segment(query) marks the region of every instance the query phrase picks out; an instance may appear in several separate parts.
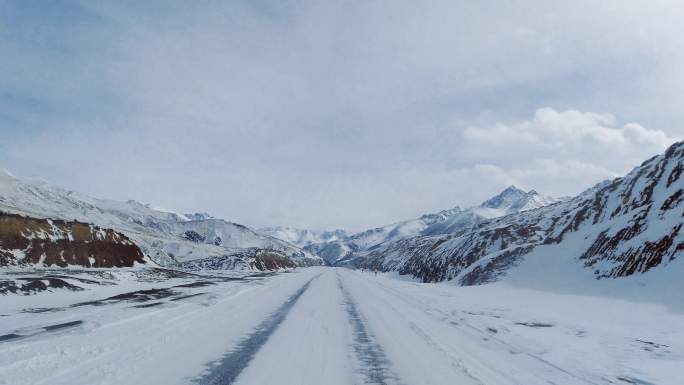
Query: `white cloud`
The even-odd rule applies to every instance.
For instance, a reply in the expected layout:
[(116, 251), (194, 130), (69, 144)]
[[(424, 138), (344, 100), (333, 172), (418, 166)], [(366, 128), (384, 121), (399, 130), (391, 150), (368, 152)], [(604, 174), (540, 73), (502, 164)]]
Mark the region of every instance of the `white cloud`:
[(678, 138), (668, 136), (665, 132), (646, 128), (636, 123), (620, 124), (614, 114), (585, 112), (574, 110), (558, 111), (552, 108), (539, 108), (531, 119), (508, 124), (500, 123), (486, 127), (469, 127), (463, 130), (462, 135), (470, 160), (489, 165), (487, 172), (500, 181), (500, 185), (514, 183), (557, 195), (574, 194), (602, 180), (622, 175), (646, 159), (661, 152)]
[(622, 126), (617, 125), (617, 120), (612, 114), (585, 112), (575, 110), (557, 111), (552, 108), (539, 108), (532, 119), (508, 125), (500, 123), (490, 127), (468, 127), (463, 131), (464, 139), (497, 145), (536, 145), (555, 148), (576, 144), (589, 145), (629, 147), (644, 145), (652, 146), (649, 150), (660, 151), (674, 140), (661, 131), (648, 129), (636, 123), (629, 123)]

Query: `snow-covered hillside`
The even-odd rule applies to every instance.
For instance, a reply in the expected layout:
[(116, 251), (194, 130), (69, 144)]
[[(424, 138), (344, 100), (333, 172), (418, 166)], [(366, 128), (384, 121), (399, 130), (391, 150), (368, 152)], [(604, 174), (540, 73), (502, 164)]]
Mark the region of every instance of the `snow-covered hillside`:
[[(682, 227), (682, 203), (684, 199), (684, 179), (680, 178), (684, 167), (684, 141), (673, 145), (662, 155), (651, 158), (622, 178), (600, 184), (569, 200), (478, 223), (473, 228), (463, 228), (448, 234), (411, 237), (386, 243), (364, 254), (354, 256), (351, 264), (412, 275), (427, 282), (453, 280), (465, 285), (478, 284), (495, 280), (515, 266), (524, 265), (527, 256), (533, 256), (534, 263), (542, 263), (545, 259), (560, 263), (554, 256), (562, 256), (586, 267), (588, 275), (593, 273), (596, 278), (628, 276), (670, 263), (684, 251), (684, 235), (680, 231)], [(496, 199), (482, 205), (498, 207), (501, 200)], [(558, 271), (559, 277), (570, 272)], [(547, 269), (541, 274), (548, 274), (554, 270)]]
[[(320, 258), (289, 243), (266, 235), (260, 234), (244, 226), (213, 217), (204, 213), (186, 215), (154, 207), (134, 201), (122, 202), (98, 199), (50, 185), (46, 181), (35, 179), (20, 179), (7, 172), (0, 172), (0, 211), (24, 215), (36, 218), (49, 218), (67, 220), (75, 220), (117, 230), (125, 234), (139, 246), (148, 258), (161, 265), (170, 265), (196, 259), (228, 257), (237, 254), (245, 256), (244, 249), (263, 249), (281, 253), (298, 265), (321, 264)], [(236, 264), (236, 268), (249, 268), (255, 264), (253, 260), (240, 261)]]
[(464, 209), (457, 206), (453, 208), (429, 214), (413, 219), (399, 222), (365, 231), (332, 241), (308, 245), (306, 249), (318, 254), (330, 264), (338, 264), (392, 242), (419, 235), (430, 235), (447, 234), (470, 228), (485, 220), (541, 207), (560, 200), (542, 195), (533, 190), (528, 192), (511, 185), (496, 196), (486, 201), (480, 205)]

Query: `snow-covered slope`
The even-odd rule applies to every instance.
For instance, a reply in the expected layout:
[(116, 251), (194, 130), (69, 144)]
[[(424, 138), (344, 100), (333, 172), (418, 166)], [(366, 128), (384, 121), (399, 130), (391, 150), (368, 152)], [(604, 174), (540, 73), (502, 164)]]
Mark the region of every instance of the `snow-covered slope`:
[(533, 190), (526, 192), (514, 186), (510, 186), (496, 196), (478, 206), (462, 209), (457, 206), (451, 209), (423, 215), (421, 217), (368, 230), (332, 241), (307, 245), (306, 249), (318, 254), (330, 264), (337, 264), (353, 258), (359, 254), (379, 248), (386, 244), (413, 236), (447, 234), (470, 228), (485, 220), (540, 207), (559, 201), (557, 199), (542, 195)]
[[(36, 218), (50, 218), (91, 223), (101, 227), (114, 229), (125, 234), (139, 246), (148, 258), (161, 265), (169, 265), (196, 259), (226, 257), (237, 254), (244, 255), (244, 249), (261, 249), (279, 252), (299, 265), (318, 264), (322, 262), (320, 258), (289, 243), (266, 235), (260, 234), (244, 226), (213, 217), (204, 213), (199, 213), (186, 215), (154, 207), (134, 201), (121, 202), (93, 198), (53, 186), (42, 180), (32, 179), (20, 179), (7, 172), (0, 172), (0, 211), (30, 216)], [(237, 263), (236, 268), (248, 268), (254, 265), (253, 261), (245, 261), (245, 264)]]
[[(662, 155), (651, 158), (622, 178), (602, 183), (572, 199), (482, 222), (471, 228), (466, 228), (447, 234), (411, 237), (388, 243), (357, 257), (350, 262), (356, 265), (413, 275), (427, 282), (453, 280), (466, 285), (487, 282), (497, 279), (511, 268), (525, 263), (525, 256), (534, 253), (534, 263), (552, 259), (554, 255), (562, 255), (585, 267), (598, 278), (626, 276), (647, 271), (657, 266), (666, 265), (684, 252), (684, 235), (681, 231), (684, 194), (684, 179), (680, 177), (684, 168), (684, 141), (673, 145)], [(499, 208), (500, 199), (486, 201), (483, 206)]]

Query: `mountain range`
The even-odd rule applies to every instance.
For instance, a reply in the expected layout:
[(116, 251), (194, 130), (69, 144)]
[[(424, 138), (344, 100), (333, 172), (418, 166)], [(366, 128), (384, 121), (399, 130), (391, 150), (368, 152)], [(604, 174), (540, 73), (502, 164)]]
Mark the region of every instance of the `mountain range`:
[(684, 250), (684, 236), (681, 232), (684, 180), (680, 177), (684, 168), (684, 142), (680, 142), (635, 168), (624, 177), (602, 182), (574, 197), (559, 199), (511, 186), (479, 205), (467, 208), (457, 207), (355, 233), (342, 230), (317, 231), (285, 227), (253, 229), (203, 213), (182, 214), (133, 201), (121, 202), (94, 198), (53, 186), (43, 180), (18, 178), (7, 172), (0, 172), (0, 265), (17, 265), (115, 267), (146, 263), (189, 270), (273, 269), (321, 264), (379, 270), (412, 276), (425, 282), (452, 281), (462, 285), (480, 284), (497, 280), (522, 265), (571, 262), (599, 279), (644, 273), (658, 266), (666, 266)]
[(499, 194), (489, 199), (478, 206), (462, 209), (457, 206), (453, 208), (423, 215), (417, 218), (403, 221), (353, 234), (339, 233), (335, 239), (317, 243), (311, 242), (305, 244), (294, 242), (306, 250), (319, 255), (330, 265), (343, 264), (347, 261), (376, 249), (383, 245), (413, 236), (448, 234), (471, 228), (479, 223), (490, 219), (545, 206), (560, 201), (557, 199), (542, 195), (533, 190), (527, 192), (515, 186), (510, 186)]

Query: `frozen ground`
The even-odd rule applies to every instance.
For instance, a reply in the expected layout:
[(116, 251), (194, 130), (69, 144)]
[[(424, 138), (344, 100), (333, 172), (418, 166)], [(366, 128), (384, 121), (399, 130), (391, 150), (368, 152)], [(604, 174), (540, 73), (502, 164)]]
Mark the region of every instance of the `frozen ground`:
[[(57, 278), (55, 272), (1, 275), (5, 287), (18, 287), (37, 278), (49, 289), (30, 296), (12, 294), (0, 295), (0, 384), (298, 384), (419, 384), (681, 384), (681, 370), (684, 366), (684, 315), (681, 308), (648, 302), (631, 302), (613, 297), (563, 294), (517, 287), (502, 283), (468, 288), (403, 281), (395, 278), (339, 268), (308, 268), (285, 273), (232, 277), (177, 274), (161, 270), (78, 272)], [(84, 290), (71, 288), (51, 279), (57, 279)]]

